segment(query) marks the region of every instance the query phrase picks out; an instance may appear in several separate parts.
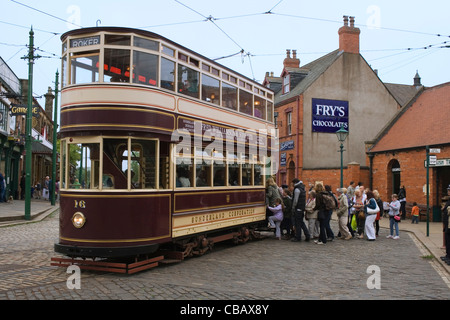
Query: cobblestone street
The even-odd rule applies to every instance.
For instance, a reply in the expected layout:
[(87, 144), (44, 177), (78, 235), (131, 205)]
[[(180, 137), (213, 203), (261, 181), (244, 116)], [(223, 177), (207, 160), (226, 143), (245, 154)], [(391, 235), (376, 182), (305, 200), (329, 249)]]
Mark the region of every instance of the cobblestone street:
[[(361, 240), (336, 240), (320, 246), (310, 242), (296, 243), (269, 238), (236, 246), (225, 244), (217, 245), (214, 251), (201, 257), (188, 259), (181, 263), (162, 266), (133, 275), (127, 275), (82, 271), (81, 289), (69, 289), (67, 285), (68, 274), (65, 269), (50, 266), (50, 258), (57, 255), (52, 250), (58, 236), (58, 213), (41, 222), (0, 228), (1, 241), (0, 248), (0, 300), (142, 300), (146, 299), (163, 300), (247, 300), (336, 299), (355, 300), (378, 299), (401, 299), (448, 300), (450, 296), (449, 276), (423, 249), (414, 236), (404, 232), (399, 240), (386, 239), (387, 229), (381, 229), (379, 240), (372, 242)], [(370, 289), (371, 265), (379, 268), (380, 289)], [(336, 224), (331, 225), (336, 231)]]

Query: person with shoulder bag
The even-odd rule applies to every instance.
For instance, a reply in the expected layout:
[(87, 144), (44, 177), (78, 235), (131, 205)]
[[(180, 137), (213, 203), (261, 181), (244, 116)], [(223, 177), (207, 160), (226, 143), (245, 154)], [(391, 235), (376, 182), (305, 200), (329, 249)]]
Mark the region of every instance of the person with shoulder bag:
[(374, 196), (374, 193), (368, 189), (367, 193), (367, 197), (366, 202), (364, 208), (365, 214), (366, 212), (365, 229), (365, 233), (369, 241), (374, 241), (376, 238), (374, 223), (377, 216), (377, 214), (380, 210)]
[[(399, 232), (398, 223), (401, 219), (399, 209), (400, 211), (400, 201), (399, 203), (397, 194), (393, 194), (392, 196), (392, 200), (389, 204), (389, 209), (390, 229), (390, 235), (386, 236), (388, 237), (386, 238), (399, 239)], [(397, 235), (393, 236), (393, 230), (395, 227), (396, 234)]]

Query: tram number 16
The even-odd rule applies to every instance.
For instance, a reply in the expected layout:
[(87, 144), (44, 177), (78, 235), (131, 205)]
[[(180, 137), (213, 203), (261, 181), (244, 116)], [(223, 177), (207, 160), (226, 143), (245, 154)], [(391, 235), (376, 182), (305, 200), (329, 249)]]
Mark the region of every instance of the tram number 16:
[(86, 202), (83, 200), (74, 200), (74, 208), (86, 208)]

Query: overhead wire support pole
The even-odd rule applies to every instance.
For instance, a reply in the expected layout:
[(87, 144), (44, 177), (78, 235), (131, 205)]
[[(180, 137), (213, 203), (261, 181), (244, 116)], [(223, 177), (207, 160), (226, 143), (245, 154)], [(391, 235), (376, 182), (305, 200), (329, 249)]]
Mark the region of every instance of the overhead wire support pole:
[(34, 56), (34, 33), (32, 27), (29, 33), (29, 51), (28, 56), (23, 57), (23, 59), (28, 59), (29, 70), (28, 75), (28, 97), (26, 120), (25, 157), (26, 155), (25, 170), (25, 220), (31, 220), (31, 178), (32, 156), (32, 119), (33, 97), (32, 93), (33, 89), (33, 68), (34, 60), (41, 56)]

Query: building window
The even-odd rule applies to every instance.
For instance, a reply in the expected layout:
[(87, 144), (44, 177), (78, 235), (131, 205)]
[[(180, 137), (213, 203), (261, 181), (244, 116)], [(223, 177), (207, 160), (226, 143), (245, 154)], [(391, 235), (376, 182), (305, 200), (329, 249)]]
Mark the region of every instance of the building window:
[(291, 135), (292, 133), (292, 112), (290, 112), (286, 114), (287, 118), (287, 135)]
[(288, 74), (286, 74), (283, 79), (283, 92), (284, 94), (289, 92), (290, 90), (290, 75)]

